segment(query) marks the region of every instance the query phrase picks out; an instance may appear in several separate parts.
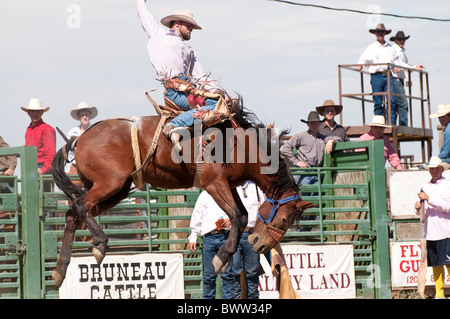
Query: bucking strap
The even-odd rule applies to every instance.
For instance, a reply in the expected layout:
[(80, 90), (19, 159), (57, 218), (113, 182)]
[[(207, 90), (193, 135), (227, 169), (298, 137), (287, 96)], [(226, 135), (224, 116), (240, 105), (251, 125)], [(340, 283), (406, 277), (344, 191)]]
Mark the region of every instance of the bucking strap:
[[(134, 121), (131, 126), (131, 130), (132, 146), (136, 169), (141, 167), (141, 157), (139, 143), (138, 139), (136, 123)], [(143, 179), (142, 172), (140, 169), (136, 174), (132, 174), (133, 183), (135, 184), (136, 188), (140, 189), (143, 185)]]
[(161, 117), (161, 118), (156, 129), (152, 140), (149, 146), (147, 153), (143, 162), (141, 166), (136, 168), (136, 169), (132, 174), (132, 175), (136, 174), (140, 171), (141, 171), (145, 172), (151, 157), (155, 152), (158, 145), (157, 141), (158, 141), (160, 135), (163, 127), (166, 120), (169, 116), (168, 114), (164, 113)]

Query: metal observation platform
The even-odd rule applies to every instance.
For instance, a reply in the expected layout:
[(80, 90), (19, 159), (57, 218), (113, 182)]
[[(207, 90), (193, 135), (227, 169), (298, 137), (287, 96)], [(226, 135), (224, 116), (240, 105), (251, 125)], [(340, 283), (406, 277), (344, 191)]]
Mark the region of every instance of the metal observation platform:
[[(363, 123), (369, 124), (371, 120), (373, 112), (373, 108), (366, 109), (367, 104), (373, 105), (373, 101), (370, 97), (376, 95), (382, 95), (385, 107), (388, 111), (388, 118), (386, 118), (386, 123), (391, 123), (391, 96), (407, 98), (408, 104), (409, 126), (392, 125), (390, 128), (386, 128), (384, 134), (389, 137), (392, 145), (404, 162), (409, 161), (410, 164), (414, 162), (414, 156), (401, 153), (401, 143), (406, 142), (420, 142), (421, 146), (422, 162), (428, 161), (432, 154), (432, 143), (433, 135), (430, 116), (430, 95), (429, 88), (428, 73), (422, 70), (407, 68), (393, 64), (347, 64), (338, 66), (339, 82), (339, 104), (343, 105), (343, 98), (353, 99), (359, 101), (361, 106), (361, 125), (344, 126), (343, 124), (343, 113), (340, 114), (340, 124), (345, 127), (348, 138), (356, 138), (369, 131), (370, 128)], [(372, 93), (372, 89), (370, 83), (370, 73), (358, 67), (365, 67), (372, 65), (386, 65), (387, 69), (386, 74), (394, 68), (403, 69), (407, 76), (405, 79), (405, 95), (391, 92), (390, 87), (390, 76), (387, 77), (388, 84), (387, 85), (388, 90), (384, 92)], [(350, 75), (350, 72), (356, 72), (357, 76)], [(350, 108), (343, 108), (348, 112)], [(366, 120), (366, 111), (368, 117)]]

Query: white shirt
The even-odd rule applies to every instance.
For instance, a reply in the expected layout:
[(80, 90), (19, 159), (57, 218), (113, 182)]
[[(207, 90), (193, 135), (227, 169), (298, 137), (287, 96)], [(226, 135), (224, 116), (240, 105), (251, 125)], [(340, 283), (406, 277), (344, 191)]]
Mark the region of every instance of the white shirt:
[[(72, 137), (77, 137), (77, 138), (82, 134), (81, 131), (81, 125), (78, 125), (70, 130), (67, 135), (68, 140), (69, 139)], [(74, 153), (73, 151), (69, 151), (68, 154), (68, 160), (72, 162), (66, 164), (65, 167), (65, 172), (68, 173), (70, 172), (70, 169), (73, 164), (74, 163), (75, 163), (74, 157)]]
[[(202, 236), (216, 229), (215, 222), (222, 218), (229, 219), (225, 212), (219, 207), (212, 197), (207, 191), (203, 191), (198, 198), (191, 217), (190, 226), (191, 233), (189, 237), (189, 243), (195, 243), (199, 234)], [(258, 210), (260, 205), (258, 201), (258, 198), (261, 204), (266, 199), (263, 193), (258, 187), (259, 199), (256, 192), (256, 188), (254, 182), (247, 182), (243, 185), (236, 188), (242, 201), (248, 212), (248, 220), (247, 227), (254, 227), (256, 221)]]
[[(207, 76), (199, 62), (194, 51), (179, 35), (175, 30), (163, 28), (154, 18), (152, 14), (148, 11), (145, 0), (135, 0), (137, 7), (137, 11), (143, 28), (149, 38), (147, 45), (147, 49), (150, 57), (151, 62), (154, 67), (159, 78), (170, 78), (179, 74), (188, 72), (193, 79), (200, 82), (207, 80)], [(213, 83), (209, 83), (205, 87), (210, 90), (216, 87)]]
[[(408, 64), (408, 60), (405, 53), (405, 48), (402, 48), (396, 44), (394, 44), (393, 47), (396, 53), (396, 58), (394, 63), (397, 65), (410, 68), (414, 68), (415, 66)], [(401, 69), (399, 69), (401, 70), (397, 73), (394, 72), (393, 74), (395, 78), (404, 79), (405, 79), (405, 70)]]
[[(439, 240), (447, 238), (450, 238), (450, 182), (444, 178), (440, 178), (435, 184), (430, 182), (422, 187), (422, 190), (430, 197), (425, 203), (425, 212), (424, 237), (428, 240)], [(416, 210), (417, 215), (420, 212)]]
[(248, 212), (248, 218), (247, 227), (253, 228), (256, 222), (258, 211), (260, 206), (265, 200), (265, 196), (261, 189), (252, 182), (248, 181), (244, 184), (236, 188), (239, 195), (243, 204), (246, 208)]
[[(395, 51), (391, 45), (387, 42), (383, 45), (376, 41), (368, 46), (362, 54), (359, 59), (357, 63), (360, 64), (369, 64), (386, 63), (390, 63), (395, 64), (395, 60), (396, 56)], [(383, 72), (387, 70), (386, 65), (378, 65), (374, 66), (367, 66), (368, 71), (372, 74), (378, 72)]]

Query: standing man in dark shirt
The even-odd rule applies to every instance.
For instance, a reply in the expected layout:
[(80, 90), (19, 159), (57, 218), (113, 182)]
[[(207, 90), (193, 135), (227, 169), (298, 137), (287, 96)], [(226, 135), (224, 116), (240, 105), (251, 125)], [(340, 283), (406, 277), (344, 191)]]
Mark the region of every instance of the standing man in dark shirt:
[(319, 129), (319, 133), (325, 136), (336, 136), (340, 137), (343, 142), (349, 141), (345, 129), (340, 125), (336, 123), (334, 119), (336, 115), (341, 114), (343, 107), (342, 105), (337, 105), (331, 100), (326, 100), (322, 106), (317, 106), (316, 109), (318, 113), (324, 117), (324, 122), (320, 125)]

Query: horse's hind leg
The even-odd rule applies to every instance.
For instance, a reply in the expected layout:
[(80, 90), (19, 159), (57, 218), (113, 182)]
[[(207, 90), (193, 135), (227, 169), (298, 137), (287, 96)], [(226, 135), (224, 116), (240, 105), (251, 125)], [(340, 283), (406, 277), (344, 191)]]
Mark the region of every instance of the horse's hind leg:
[(89, 229), (93, 237), (93, 241), (92, 242), (94, 246), (92, 251), (95, 258), (98, 264), (102, 264), (101, 263), (105, 255), (108, 241), (108, 238), (90, 213), (87, 213), (83, 220), (86, 225)]
[(98, 264), (100, 265), (106, 253), (108, 238), (101, 228), (95, 220), (94, 217), (115, 206), (121, 200), (127, 197), (131, 184), (131, 179), (127, 179), (124, 184), (116, 183), (111, 183), (109, 190), (104, 183), (102, 186), (94, 185), (84, 198), (81, 197), (74, 201), (74, 209), (76, 206), (77, 213), (91, 232), (93, 239), (93, 254)]
[(105, 255), (108, 239), (106, 235), (100, 227), (95, 220), (91, 210), (98, 210), (98, 207), (95, 205), (86, 205), (87, 202), (86, 197), (83, 196), (75, 200), (72, 208), (79, 219), (80, 218), (82, 220), (92, 234), (93, 251), (94, 256), (98, 264), (102, 264), (101, 263)]
[(66, 274), (67, 268), (70, 262), (72, 247), (75, 232), (82, 221), (75, 216), (74, 215), (72, 209), (66, 212), (66, 218), (63, 238), (62, 245), (59, 255), (56, 267), (53, 272), (52, 276), (58, 288), (60, 287), (64, 279)]

